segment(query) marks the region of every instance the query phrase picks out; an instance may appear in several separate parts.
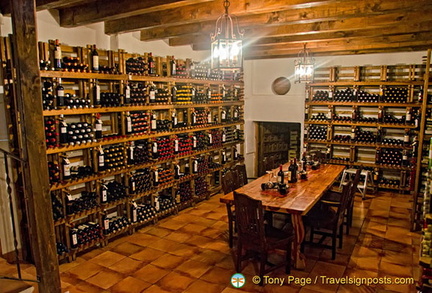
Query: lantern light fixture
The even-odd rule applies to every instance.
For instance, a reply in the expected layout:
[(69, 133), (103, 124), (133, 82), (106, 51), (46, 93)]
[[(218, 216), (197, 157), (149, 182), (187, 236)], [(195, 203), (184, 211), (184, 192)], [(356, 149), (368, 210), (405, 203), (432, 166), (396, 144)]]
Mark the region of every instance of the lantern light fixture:
[(315, 60), (312, 57), (309, 51), (306, 47), (306, 42), (303, 49), (299, 52), (297, 61), (296, 59), (295, 62), (295, 83), (300, 83), (304, 82), (307, 83), (311, 81), (312, 81), (314, 70), (314, 64)]
[(231, 16), (228, 11), (230, 4), (229, 0), (224, 0), (224, 4), (225, 12), (217, 19), (216, 23), (215, 32), (211, 34), (211, 65), (212, 69), (228, 71), (234, 71), (241, 70), (242, 66), (242, 39), (244, 32), (239, 29), (237, 19), (235, 16)]

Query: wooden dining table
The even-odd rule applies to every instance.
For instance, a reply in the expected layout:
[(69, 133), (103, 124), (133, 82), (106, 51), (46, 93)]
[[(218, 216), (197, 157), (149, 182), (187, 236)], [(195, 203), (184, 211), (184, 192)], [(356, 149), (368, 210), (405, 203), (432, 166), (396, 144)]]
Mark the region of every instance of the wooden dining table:
[[(294, 266), (298, 269), (305, 269), (305, 256), (300, 252), (300, 248), (305, 236), (305, 230), (302, 217), (306, 215), (311, 208), (318, 202), (323, 195), (334, 183), (346, 166), (341, 165), (321, 164), (318, 169), (307, 171), (307, 179), (300, 179), (295, 183), (288, 183), (289, 186), (287, 194), (283, 195), (279, 193), (276, 189), (266, 190), (262, 190), (261, 184), (271, 181), (271, 174), (277, 174), (279, 169), (274, 169), (268, 174), (264, 175), (245, 185), (235, 190), (235, 191), (246, 195), (254, 199), (262, 201), (262, 205), (265, 210), (280, 213), (290, 214), (293, 228), (295, 235), (292, 252)], [(220, 198), (220, 202), (230, 205), (234, 205), (234, 200), (233, 191)], [(282, 170), (287, 170), (289, 164), (285, 164)]]

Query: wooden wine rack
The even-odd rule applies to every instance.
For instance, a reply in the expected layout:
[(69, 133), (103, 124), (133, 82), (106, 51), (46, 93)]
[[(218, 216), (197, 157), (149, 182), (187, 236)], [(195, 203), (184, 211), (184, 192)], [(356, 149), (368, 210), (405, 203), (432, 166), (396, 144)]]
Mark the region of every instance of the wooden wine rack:
[[(328, 163), (341, 164), (349, 166), (362, 166), (370, 169), (378, 180), (382, 178), (394, 179), (397, 184), (381, 184), (375, 182), (377, 188), (396, 190), (402, 192), (413, 192), (414, 202), (418, 202), (419, 182), (424, 135), (425, 113), (430, 106), (428, 102), (427, 83), (429, 75), (424, 64), (418, 65), (370, 66), (318, 68), (315, 73), (314, 81), (307, 86), (307, 93), (305, 107), (305, 126), (304, 149), (309, 152), (318, 151), (327, 154)], [(349, 88), (355, 90), (362, 90), (369, 93), (373, 93), (381, 97), (383, 89), (394, 87), (405, 88), (407, 92), (406, 102), (386, 102), (380, 99), (376, 102), (346, 101), (347, 102), (337, 101), (332, 98), (325, 101), (314, 100), (314, 93), (319, 90), (327, 92)], [(392, 138), (402, 140), (405, 132), (409, 133), (410, 138), (410, 145), (391, 145), (380, 143), (363, 143), (356, 141), (336, 141), (332, 138), (337, 134), (348, 136), (356, 128), (367, 129), (376, 134), (378, 128), (383, 129)], [(386, 123), (379, 119), (372, 122), (357, 121), (356, 119), (348, 121), (333, 121), (333, 115), (350, 117), (354, 110), (372, 118), (378, 118), (378, 111), (385, 111), (394, 116), (403, 116), (408, 109), (418, 111), (418, 125), (399, 123)], [(376, 150), (388, 149), (404, 150), (410, 152), (413, 148), (411, 144), (417, 138), (414, 154), (410, 159), (410, 166), (392, 166), (376, 163), (374, 155)], [(327, 127), (326, 138), (319, 140), (309, 138), (307, 129), (315, 124)], [(420, 210), (418, 204), (414, 204), (412, 223), (419, 223)], [(318, 121), (310, 118), (320, 113), (328, 118), (323, 121)]]
[[(186, 155), (180, 154), (165, 160), (154, 160), (142, 164), (128, 165), (126, 155), (122, 166), (77, 179), (63, 180), (50, 186), (50, 192), (55, 194), (61, 202), (64, 216), (52, 222), (56, 232), (56, 241), (65, 245), (69, 252), (59, 255), (59, 260), (75, 260), (76, 254), (96, 246), (105, 245), (112, 238), (125, 233), (133, 233), (137, 228), (156, 222), (160, 218), (175, 213), (200, 201), (219, 191), (220, 187), (221, 171), (243, 162), (243, 158), (233, 160), (234, 147), (240, 154), (244, 153), (244, 139), (224, 142), (220, 145), (190, 152)], [(101, 91), (124, 93), (126, 84), (130, 82), (154, 83), (158, 86), (168, 89), (176, 85), (192, 85), (200, 89), (209, 88), (221, 95), (222, 88), (235, 89), (239, 91), (238, 97), (229, 99), (210, 101), (206, 103), (184, 103), (173, 101), (170, 94), (167, 102), (150, 104), (148, 100), (140, 105), (123, 105), (116, 107), (101, 107), (93, 103), (87, 108), (57, 108), (43, 111), (44, 119), (52, 119), (58, 121), (61, 114), (67, 122), (86, 122), (94, 126), (96, 114), (104, 115), (104, 136), (116, 134), (115, 138), (104, 139), (72, 146), (63, 145), (47, 148), (47, 162), (60, 162), (60, 157), (65, 154), (73, 158), (72, 163), (97, 167), (95, 149), (102, 146), (119, 145), (125, 151), (130, 141), (148, 141), (155, 138), (186, 134), (190, 135), (198, 131), (207, 133), (212, 130), (237, 129), (242, 132), (244, 128), (243, 111), (244, 104), (243, 91), (243, 82), (236, 80), (224, 80), (196, 79), (189, 73), (180, 77), (169, 76), (170, 57), (154, 57), (156, 61), (156, 76), (131, 75), (126, 72), (126, 59), (133, 57), (147, 58), (148, 54), (130, 54), (120, 50), (114, 51), (98, 49), (100, 65), (117, 68), (116, 74), (41, 70), (41, 79), (52, 81), (54, 85), (61, 79), (66, 93), (75, 94), (79, 97), (88, 96), (93, 101), (92, 87), (97, 82), (104, 86)], [(127, 134), (125, 130), (126, 112), (143, 111), (160, 115), (165, 118), (173, 111), (185, 109), (188, 116), (193, 108), (207, 109), (218, 118), (218, 122), (204, 125), (192, 125), (190, 116), (186, 126), (161, 132), (149, 132), (141, 135)], [(162, 167), (174, 170), (174, 161), (180, 161), (191, 166), (195, 157), (211, 158), (220, 166), (201, 173), (192, 173), (178, 179), (174, 179), (140, 193), (129, 193), (129, 180), (131, 172), (146, 168)], [(130, 221), (129, 225), (119, 230), (101, 237), (77, 248), (71, 248), (70, 228), (89, 221), (98, 222), (102, 228), (102, 218), (108, 214), (114, 214), (127, 217)], [(178, 203), (172, 208), (158, 212), (156, 216), (140, 222), (131, 222), (131, 208), (134, 202), (154, 205), (156, 197), (161, 193), (171, 196), (174, 203), (176, 191), (180, 188), (180, 183), (190, 182), (192, 198)], [(99, 196), (97, 206), (69, 215), (66, 211), (66, 191), (77, 194), (83, 191), (96, 192)], [(102, 180), (119, 182), (126, 186), (127, 193), (126, 197), (107, 203), (102, 203), (100, 196)], [(5, 84), (13, 86), (11, 75), (12, 52), (9, 38), (2, 38), (0, 44)], [(16, 139), (21, 134), (16, 131), (15, 110), (13, 103), (13, 93), (11, 90), (5, 102), (9, 115), (7, 120), (12, 150), (19, 150)], [(78, 57), (80, 61), (91, 65), (90, 47), (77, 47), (61, 45), (62, 56)], [(50, 60), (53, 65), (54, 42), (39, 42), (39, 56), (41, 60)], [(196, 178), (203, 178), (209, 186), (208, 191), (198, 196), (195, 189)], [(220, 115), (224, 109), (232, 115), (235, 109), (239, 109), (239, 118), (223, 123)], [(223, 150), (227, 155), (228, 161), (222, 165), (221, 156)], [(190, 68), (192, 60), (176, 60)]]

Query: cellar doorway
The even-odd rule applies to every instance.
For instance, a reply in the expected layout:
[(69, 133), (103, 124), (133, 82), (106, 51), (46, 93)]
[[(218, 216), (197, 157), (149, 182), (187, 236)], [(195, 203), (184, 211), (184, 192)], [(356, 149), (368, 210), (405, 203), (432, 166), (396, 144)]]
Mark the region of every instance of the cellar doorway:
[(256, 132), (256, 141), (257, 145), (256, 147), (257, 153), (255, 165), (255, 172), (259, 177), (265, 174), (267, 170), (275, 168), (281, 164), (283, 164), (294, 158), (300, 159), (300, 143), (301, 125), (300, 123), (278, 122), (255, 122)]

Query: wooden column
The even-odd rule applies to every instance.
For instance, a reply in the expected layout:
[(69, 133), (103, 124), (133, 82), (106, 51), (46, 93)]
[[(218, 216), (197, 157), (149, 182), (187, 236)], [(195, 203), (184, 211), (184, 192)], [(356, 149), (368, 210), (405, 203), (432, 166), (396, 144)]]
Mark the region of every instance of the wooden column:
[(12, 11), (13, 41), (14, 58), (16, 69), (16, 100), (21, 122), (19, 126), (22, 153), (22, 157), (27, 163), (24, 167), (24, 188), (27, 199), (30, 239), (38, 277), (40, 279), (39, 292), (49, 293), (53, 292), (57, 293), (61, 292), (60, 280), (55, 240), (52, 211), (52, 205), (49, 190), (48, 167), (45, 160), (46, 154), (44, 126), (41, 98), (41, 83), (38, 60), (36, 26), (35, 5), (35, 0), (10, 0)]

